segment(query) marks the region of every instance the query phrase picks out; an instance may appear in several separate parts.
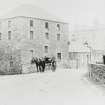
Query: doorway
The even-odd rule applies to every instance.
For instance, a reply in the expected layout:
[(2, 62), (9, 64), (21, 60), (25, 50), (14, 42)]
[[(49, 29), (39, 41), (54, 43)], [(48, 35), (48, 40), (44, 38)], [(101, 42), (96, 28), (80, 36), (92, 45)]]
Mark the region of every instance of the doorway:
[(57, 53), (57, 59), (60, 60), (61, 60), (61, 53)]

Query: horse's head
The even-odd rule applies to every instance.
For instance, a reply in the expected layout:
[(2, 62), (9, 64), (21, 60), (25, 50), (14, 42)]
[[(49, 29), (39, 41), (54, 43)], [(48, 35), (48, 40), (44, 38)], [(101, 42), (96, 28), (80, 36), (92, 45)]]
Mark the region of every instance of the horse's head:
[(31, 61), (31, 64), (34, 64), (34, 59), (35, 61), (34, 56)]

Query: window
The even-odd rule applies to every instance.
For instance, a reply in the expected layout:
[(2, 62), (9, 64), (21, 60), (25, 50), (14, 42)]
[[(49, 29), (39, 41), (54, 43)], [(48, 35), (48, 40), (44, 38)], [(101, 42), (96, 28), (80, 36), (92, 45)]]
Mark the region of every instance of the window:
[(60, 34), (57, 34), (57, 40), (60, 40)]
[(45, 48), (45, 53), (48, 53), (48, 46), (43, 47)]
[(8, 31), (8, 40), (11, 40), (11, 31)]
[(67, 44), (70, 45), (70, 41), (68, 41)]
[(30, 20), (30, 26), (33, 27), (34, 23), (33, 25), (33, 20)]
[(61, 53), (57, 53), (57, 56), (58, 60), (61, 60)]
[(30, 40), (33, 40), (33, 33), (35, 32), (31, 31), (30, 32)]
[(2, 35), (1, 37), (2, 34), (0, 32), (0, 41), (1, 39)]
[(10, 60), (10, 67), (13, 67), (13, 59), (11, 55)]
[(61, 25), (57, 24), (57, 29), (60, 30), (60, 26)]
[(11, 21), (8, 21), (8, 27), (11, 27)]
[(49, 33), (45, 33), (46, 40), (47, 39), (49, 39)]
[(49, 27), (48, 26), (48, 22), (45, 22), (45, 28), (48, 29)]

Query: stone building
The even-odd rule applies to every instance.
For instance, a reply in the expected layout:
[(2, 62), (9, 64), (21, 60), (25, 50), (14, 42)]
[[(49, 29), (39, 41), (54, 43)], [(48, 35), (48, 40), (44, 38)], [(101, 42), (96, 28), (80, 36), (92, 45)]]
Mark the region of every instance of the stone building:
[(82, 68), (87, 68), (88, 64), (90, 61), (90, 49), (86, 47), (81, 44), (72, 43), (69, 49), (69, 63), (71, 68), (79, 69)]
[[(19, 15), (14, 15), (11, 17), (5, 18), (0, 20), (0, 43), (7, 43), (8, 46), (12, 48), (12, 50), (19, 49), (21, 52), (21, 56), (22, 60), (21, 60), (23, 64), (28, 65), (33, 56), (36, 57), (42, 57), (47, 56), (52, 57), (52, 56), (56, 57), (57, 61), (67, 60), (68, 56), (68, 51), (69, 47), (68, 42), (68, 33), (69, 35), (68, 28), (68, 23), (57, 21), (59, 20), (52, 20), (44, 18), (44, 19), (38, 17), (33, 17), (33, 15), (28, 16), (28, 15), (24, 14), (22, 15), (17, 14)], [(26, 9), (25, 11), (27, 11)], [(31, 13), (31, 10), (30, 11)]]
[(104, 45), (105, 39), (104, 35), (105, 33), (105, 26), (101, 25), (99, 26), (96, 28), (97, 27), (93, 27), (85, 29), (76, 30), (73, 32), (72, 32), (70, 41), (71, 43), (69, 53), (69, 57), (71, 64), (72, 67), (75, 68), (87, 67), (88, 65), (86, 64), (93, 63), (101, 63), (102, 65), (103, 61), (103, 57), (105, 54), (105, 43)]

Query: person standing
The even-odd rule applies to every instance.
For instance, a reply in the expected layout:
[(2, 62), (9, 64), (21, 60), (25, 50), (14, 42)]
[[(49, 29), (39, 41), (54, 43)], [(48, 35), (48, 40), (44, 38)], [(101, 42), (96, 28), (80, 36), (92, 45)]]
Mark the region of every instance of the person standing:
[(38, 58), (35, 58), (36, 68), (37, 68), (37, 72), (39, 72), (39, 63)]
[(39, 57), (39, 71), (42, 72), (42, 61)]
[(43, 57), (42, 59), (42, 67), (43, 71), (42, 69), (43, 73), (45, 70), (45, 61)]
[(55, 71), (56, 69), (56, 61), (54, 56), (52, 59), (52, 71)]

